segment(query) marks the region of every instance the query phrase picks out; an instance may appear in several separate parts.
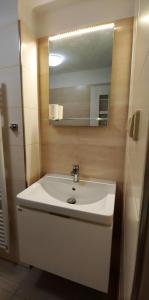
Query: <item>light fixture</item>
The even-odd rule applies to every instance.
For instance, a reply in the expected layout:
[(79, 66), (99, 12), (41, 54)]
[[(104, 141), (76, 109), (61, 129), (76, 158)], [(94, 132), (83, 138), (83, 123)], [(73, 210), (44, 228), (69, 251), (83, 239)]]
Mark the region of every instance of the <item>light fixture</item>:
[(141, 17), (141, 21), (144, 23), (149, 23), (149, 15), (144, 15), (146, 16)]
[(60, 65), (64, 61), (64, 57), (62, 55), (54, 53), (50, 53), (52, 54), (49, 54), (49, 66), (51, 67), (55, 67)]
[(49, 37), (49, 41), (61, 40), (62, 39), (71, 37), (75, 36), (89, 33), (99, 31), (111, 29), (113, 29), (115, 25), (114, 23), (110, 23), (108, 24), (100, 25), (86, 28), (73, 31), (72, 32), (68, 32), (52, 36)]

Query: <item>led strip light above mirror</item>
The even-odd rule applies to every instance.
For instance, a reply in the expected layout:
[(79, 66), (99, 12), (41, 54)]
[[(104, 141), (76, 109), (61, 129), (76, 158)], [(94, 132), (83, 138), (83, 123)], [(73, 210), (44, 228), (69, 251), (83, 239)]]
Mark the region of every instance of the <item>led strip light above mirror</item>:
[(86, 28), (77, 30), (70, 32), (68, 32), (52, 36), (49, 37), (49, 41), (53, 41), (60, 40), (65, 38), (69, 38), (71, 37), (80, 35), (89, 33), (94, 32), (105, 30), (114, 29), (115, 25), (114, 23), (110, 23), (108, 24), (100, 25)]

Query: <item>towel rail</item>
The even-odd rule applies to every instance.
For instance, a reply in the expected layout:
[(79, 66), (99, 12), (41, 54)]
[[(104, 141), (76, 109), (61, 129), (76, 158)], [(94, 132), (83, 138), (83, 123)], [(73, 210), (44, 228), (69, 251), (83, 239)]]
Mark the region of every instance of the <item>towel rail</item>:
[[(9, 229), (8, 210), (7, 199), (6, 180), (5, 172), (4, 157), (3, 138), (2, 130), (3, 126), (2, 117), (2, 112), (0, 108), (0, 248), (5, 250), (8, 251), (9, 249)], [(0, 88), (0, 104), (4, 103), (3, 102), (3, 94), (4, 96), (3, 89), (3, 84)]]

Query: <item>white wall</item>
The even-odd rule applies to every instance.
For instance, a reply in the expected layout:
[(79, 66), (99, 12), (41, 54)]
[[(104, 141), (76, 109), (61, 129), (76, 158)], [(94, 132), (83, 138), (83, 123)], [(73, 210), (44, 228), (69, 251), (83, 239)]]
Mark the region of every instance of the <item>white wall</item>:
[[(7, 189), (8, 199), (10, 211), (9, 217), (11, 220), (11, 236), (10, 251), (9, 255), (10, 255), (12, 259), (16, 260), (17, 256), (16, 231), (15, 212), (16, 194), (25, 188), (25, 177), (23, 135), (22, 107), (21, 88), (20, 70), (19, 35), (18, 25), (17, 8), (17, 0), (0, 0), (0, 38), (1, 42), (0, 49), (0, 84), (5, 84), (6, 88), (6, 98), (3, 98), (2, 108), (4, 106), (2, 113), (4, 117), (4, 134), (5, 142), (4, 147), (5, 161), (5, 165), (7, 177)], [(18, 124), (18, 132), (14, 133), (9, 127), (9, 125), (14, 122)], [(0, 256), (5, 254), (0, 252)]]
[(51, 77), (50, 83), (50, 87), (53, 88), (70, 87), (83, 85), (98, 84), (110, 83), (111, 79), (111, 68), (102, 68), (104, 69), (100, 69), (81, 71), (68, 73), (56, 74), (52, 76)]
[(101, 22), (110, 22), (115, 20), (129, 17), (134, 15), (134, 0), (84, 0), (80, 0), (65, 6), (61, 7), (61, 9), (51, 9), (46, 6), (46, 10), (42, 10), (37, 12), (36, 17), (36, 33), (38, 37), (48, 36), (54, 34), (72, 30), (77, 28), (89, 26)]
[(0, 3), (0, 25), (8, 24), (17, 20), (17, 0), (10, 0), (12, 1), (5, 0), (7, 1), (1, 0)]

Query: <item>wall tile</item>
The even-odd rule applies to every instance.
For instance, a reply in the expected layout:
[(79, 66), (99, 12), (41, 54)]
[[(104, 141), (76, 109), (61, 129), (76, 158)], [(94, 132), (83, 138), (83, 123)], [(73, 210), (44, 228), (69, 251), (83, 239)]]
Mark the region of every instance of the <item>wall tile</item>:
[[(8, 107), (3, 110), (4, 119), (4, 123), (3, 136), (5, 145), (10, 145), (15, 146), (22, 145), (24, 144), (23, 131), (22, 113), (22, 109), (18, 108), (10, 108)], [(11, 124), (14, 123), (18, 124), (18, 128), (17, 130), (13, 130), (10, 128), (10, 124)]]
[(35, 143), (39, 143), (39, 132), (38, 115), (38, 110), (36, 109), (24, 108), (24, 117), (25, 135), (25, 143), (26, 145)]
[(84, 145), (80, 145), (78, 150), (79, 154), (79, 158), (80, 170), (82, 176), (85, 177), (89, 177), (105, 179), (115, 180), (119, 183), (123, 183), (123, 170), (124, 154), (123, 147), (110, 147), (91, 145), (87, 145), (87, 147), (84, 143)]
[(7, 187), (8, 205), (9, 214), (10, 232), (10, 250), (8, 254), (8, 258), (17, 261), (18, 259), (18, 250), (17, 231), (16, 210), (16, 195), (25, 189), (25, 181), (23, 180), (12, 180), (12, 178), (7, 179)]
[(49, 119), (43, 119), (41, 122), (41, 128), (42, 132), (41, 137), (42, 144), (58, 143), (60, 147), (61, 146), (67, 144), (67, 143), (72, 144), (75, 146), (77, 146), (78, 142), (78, 132), (77, 128), (72, 127), (71, 129), (70, 127), (64, 128), (65, 127), (58, 128), (54, 126), (51, 126), (51, 130), (49, 132)]
[(72, 169), (72, 164), (77, 163), (79, 163), (78, 147), (76, 147), (68, 142), (68, 143), (61, 146), (61, 147), (56, 143), (52, 143), (49, 145), (42, 145), (42, 174), (50, 173), (65, 174), (69, 174), (69, 176)]
[(8, 67), (12, 66), (19, 65), (19, 39), (18, 24), (19, 23), (15, 22), (14, 23), (0, 27), (0, 33), (1, 47), (0, 64), (0, 68)]
[(23, 104), (24, 108), (33, 108), (37, 109), (38, 105), (38, 99), (37, 82), (37, 73), (32, 71), (28, 68), (24, 66), (22, 68), (22, 72), (23, 90)]
[(21, 88), (20, 71), (20, 67), (18, 66), (14, 66), (16, 67), (12, 67), (0, 69), (0, 84), (4, 84), (5, 86), (5, 96), (3, 100), (4, 101), (3, 104), (5, 107), (9, 107), (13, 108), (20, 107), (22, 106), (21, 95)]
[(0, 18), (0, 25), (3, 26), (8, 24), (17, 20), (17, 0), (4, 0), (6, 1), (1, 1)]
[(41, 75), (39, 75), (39, 90), (41, 99), (40, 104), (40, 109), (47, 109), (49, 104), (49, 82), (48, 71), (47, 69), (47, 74)]
[(37, 63), (37, 44), (36, 39), (33, 35), (31, 31), (26, 27), (27, 26), (20, 21), (21, 43), (21, 58), (22, 74), (23, 110), (24, 117), (25, 139), (25, 145), (26, 167), (26, 176), (27, 184), (29, 185), (40, 177), (40, 149), (39, 117), (38, 91)]
[(26, 67), (35, 74), (37, 73), (37, 45), (35, 37), (33, 35), (29, 29), (22, 23), (24, 22), (20, 22), (21, 38), (22, 42), (21, 45), (21, 61), (22, 65)]
[(95, 146), (110, 147), (124, 147), (125, 143), (125, 136), (124, 132), (121, 131), (120, 128), (116, 128), (113, 126), (106, 128), (96, 128), (93, 130), (92, 128), (88, 128), (88, 130), (85, 129), (87, 128), (83, 128), (83, 127), (79, 129), (79, 144), (88, 146), (89, 145)]
[(4, 155), (5, 157), (6, 173), (6, 177), (13, 180), (21, 180), (25, 182), (25, 174), (24, 157), (24, 147), (22, 146), (12, 146), (8, 147), (9, 146), (5, 147), (5, 151)]
[(47, 75), (49, 71), (48, 56), (49, 51), (48, 46), (49, 48), (48, 42), (48, 38), (43, 38), (38, 40), (38, 47), (39, 45), (38, 50), (39, 60), (39, 64), (40, 76), (45, 75), (47, 79)]
[[(11, 260), (18, 261), (17, 235), (16, 230), (16, 217), (15, 213), (16, 195), (19, 191), (25, 188), (25, 175), (24, 156), (22, 116), (22, 105), (20, 69), (19, 35), (17, 15), (17, 0), (7, 1), (1, 1), (0, 8), (0, 38), (1, 42), (0, 49), (0, 84), (3, 84), (3, 96), (0, 105), (0, 109), (2, 109), (2, 114), (4, 118), (4, 127), (3, 131), (4, 135), (4, 146), (5, 166), (7, 186), (7, 197), (9, 210), (10, 232), (10, 249), (9, 254), (1, 250), (0, 255)], [(9, 128), (9, 122), (17, 122), (19, 125), (18, 133), (12, 132)], [(6, 24), (2, 26), (3, 21)], [(14, 21), (14, 23), (10, 22)]]
[(25, 147), (26, 155), (26, 164), (27, 180), (27, 184), (30, 185), (34, 182), (39, 179), (40, 175), (40, 161), (39, 156), (40, 158), (40, 153), (39, 144), (31, 144), (33, 145), (28, 145)]

